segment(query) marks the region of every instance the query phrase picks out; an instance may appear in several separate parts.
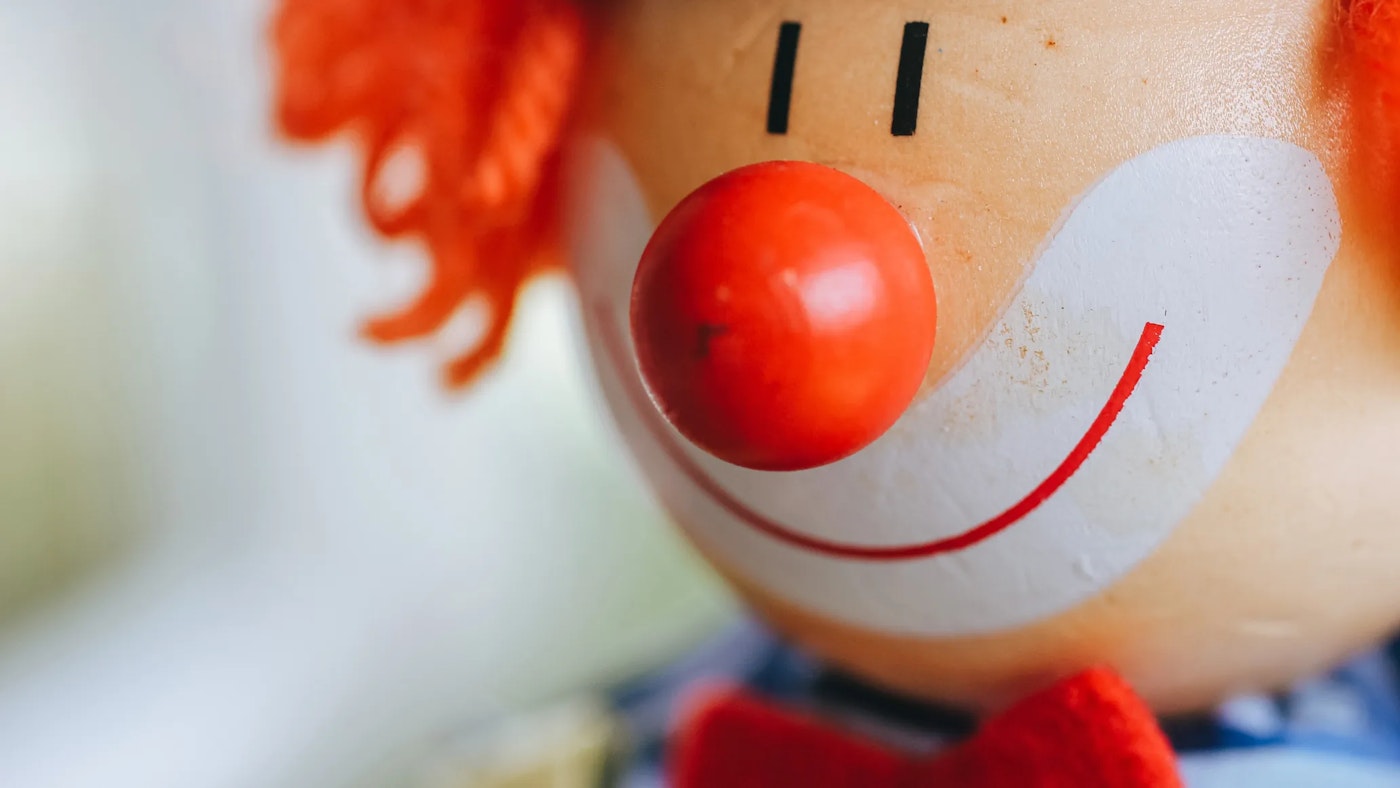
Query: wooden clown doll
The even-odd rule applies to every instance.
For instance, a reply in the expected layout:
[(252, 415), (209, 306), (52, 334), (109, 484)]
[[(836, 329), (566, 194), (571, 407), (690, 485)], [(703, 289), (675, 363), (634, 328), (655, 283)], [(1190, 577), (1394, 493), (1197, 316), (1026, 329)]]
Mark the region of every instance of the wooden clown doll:
[[(763, 622), (695, 660), (629, 690), (626, 703), (675, 708), (617, 780), (691, 788), (913, 786), (1400, 786), (1400, 648), (1385, 645), (1400, 625), (1400, 0), (284, 0), (274, 23), (280, 127), (302, 141), (348, 131), (364, 144), (364, 212), (382, 235), (421, 242), (432, 268), (420, 299), (366, 329), (382, 343), (431, 335), (465, 304), (490, 316), (481, 344), (446, 370), (450, 385), (468, 385), (501, 350), (517, 292), (533, 274), (562, 265), (575, 280), (594, 368), (619, 429), (675, 521)], [(421, 176), (409, 195), (385, 183), (407, 161)]]

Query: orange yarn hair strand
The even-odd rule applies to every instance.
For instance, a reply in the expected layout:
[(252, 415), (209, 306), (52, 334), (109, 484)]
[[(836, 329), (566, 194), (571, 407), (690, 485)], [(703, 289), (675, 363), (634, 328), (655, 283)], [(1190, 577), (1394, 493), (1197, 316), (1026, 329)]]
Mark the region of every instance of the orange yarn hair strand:
[[(313, 143), (343, 132), (353, 133), (365, 149), (361, 201), (370, 224), (384, 237), (419, 240), (429, 251), (430, 280), (417, 299), (401, 311), (369, 321), (364, 332), (374, 341), (389, 343), (429, 336), (439, 330), (465, 303), (480, 303), (489, 313), (482, 340), (445, 369), (448, 385), (465, 386), (501, 353), (518, 294), (530, 277), (559, 263), (560, 146), (569, 122), (585, 51), (585, 24), (575, 0), (282, 0), (271, 27), (277, 72), (277, 121), (284, 135)], [(408, 197), (390, 199), (390, 171), (400, 162), (417, 163), (417, 180)]]
[(1366, 206), (1364, 222), (1372, 235), (1390, 248), (1393, 255), (1400, 252), (1400, 174), (1400, 0), (1339, 0), (1344, 39), (1350, 58), (1352, 132), (1354, 141), (1351, 173), (1355, 184), (1367, 197), (1361, 204)]
[(1386, 107), (1387, 114), (1400, 128), (1400, 0), (1344, 0), (1343, 6), (1348, 29), (1351, 35), (1361, 64)]

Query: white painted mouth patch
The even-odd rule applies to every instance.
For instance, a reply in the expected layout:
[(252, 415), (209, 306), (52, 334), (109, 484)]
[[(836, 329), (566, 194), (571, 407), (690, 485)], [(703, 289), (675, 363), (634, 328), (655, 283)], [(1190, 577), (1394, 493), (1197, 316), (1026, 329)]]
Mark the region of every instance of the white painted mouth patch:
[(961, 635), (1012, 627), (1065, 610), (1101, 590), (1146, 557), (1188, 513), (1214, 481), (1261, 408), (1296, 345), (1340, 240), (1340, 220), (1333, 188), (1315, 155), (1286, 142), (1256, 138), (1211, 136), (1172, 142), (1122, 164), (1088, 192), (1051, 236), (1018, 295), (968, 362), (870, 448), (831, 466), (790, 474), (754, 472), (725, 464), (686, 444), (636, 392), (640, 384), (625, 335), (631, 279), (654, 224), (627, 163), (606, 143), (591, 143), (583, 157), (575, 256), (590, 341), (606, 396), (650, 479), (694, 536), (734, 571), (799, 605), (864, 628), (919, 635)]

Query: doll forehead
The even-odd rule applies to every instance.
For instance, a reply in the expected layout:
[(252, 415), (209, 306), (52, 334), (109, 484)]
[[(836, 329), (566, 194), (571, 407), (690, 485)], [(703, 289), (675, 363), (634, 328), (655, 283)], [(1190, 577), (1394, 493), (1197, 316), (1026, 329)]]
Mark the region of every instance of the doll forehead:
[[(1336, 0), (1233, 0), (1224, 3), (1205, 0), (1134, 0), (1127, 2), (1104, 0), (1015, 0), (993, 3), (976, 0), (746, 0), (714, 0), (704, 3), (680, 3), (669, 0), (612, 0), (607, 4), (613, 20), (640, 24), (678, 53), (692, 44), (706, 46), (720, 42), (723, 49), (737, 54), (765, 36), (766, 31), (784, 21), (806, 22), (815, 36), (825, 33), (870, 50), (899, 45), (898, 30), (906, 21), (930, 22), (934, 39), (951, 48), (974, 48), (985, 45), (1024, 47), (1032, 44), (1049, 51), (1065, 44), (1088, 43), (1129, 36), (1141, 38), (1140, 45), (1161, 37), (1185, 53), (1210, 47), (1206, 38), (1226, 37), (1244, 43), (1234, 32), (1256, 28), (1287, 29), (1291, 17), (1305, 17), (1321, 23), (1337, 23)], [(1254, 53), (1263, 57), (1279, 49), (1275, 47)]]
[[(613, 49), (635, 65), (641, 82), (625, 95), (695, 92), (686, 99), (707, 103), (706, 115), (741, 114), (757, 118), (767, 132), (800, 136), (811, 144), (791, 152), (817, 155), (845, 141), (868, 149), (877, 125), (893, 137), (911, 136), (935, 123), (954, 125), (1048, 113), (1088, 120), (1100, 137), (1133, 118), (1160, 128), (1156, 114), (1169, 113), (1183, 132), (1273, 134), (1295, 127), (1319, 68), (1318, 53), (1328, 41), (1335, 15), (1328, 0), (1213, 2), (1140, 0), (1126, 13), (1122, 4), (1086, 0), (1071, 2), (851, 2), (847, 0), (754, 3), (744, 0), (677, 3), (666, 0), (618, 0)], [(1053, 139), (1052, 135), (1023, 135), (1031, 145)]]

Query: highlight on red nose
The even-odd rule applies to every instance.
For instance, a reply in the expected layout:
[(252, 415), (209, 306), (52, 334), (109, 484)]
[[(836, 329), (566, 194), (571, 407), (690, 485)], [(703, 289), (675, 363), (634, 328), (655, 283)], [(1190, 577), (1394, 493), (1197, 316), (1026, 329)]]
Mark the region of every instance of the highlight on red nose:
[(933, 347), (936, 323), (936, 295), (920, 241), (900, 211), (862, 181), (831, 168), (802, 162), (768, 162), (738, 169), (709, 182), (687, 197), (663, 221), (644, 252), (631, 293), (631, 328), (642, 375), (657, 406), (676, 429), (696, 446), (729, 463), (758, 470), (793, 471), (826, 465), (853, 454), (882, 436), (909, 406), (925, 377)]

